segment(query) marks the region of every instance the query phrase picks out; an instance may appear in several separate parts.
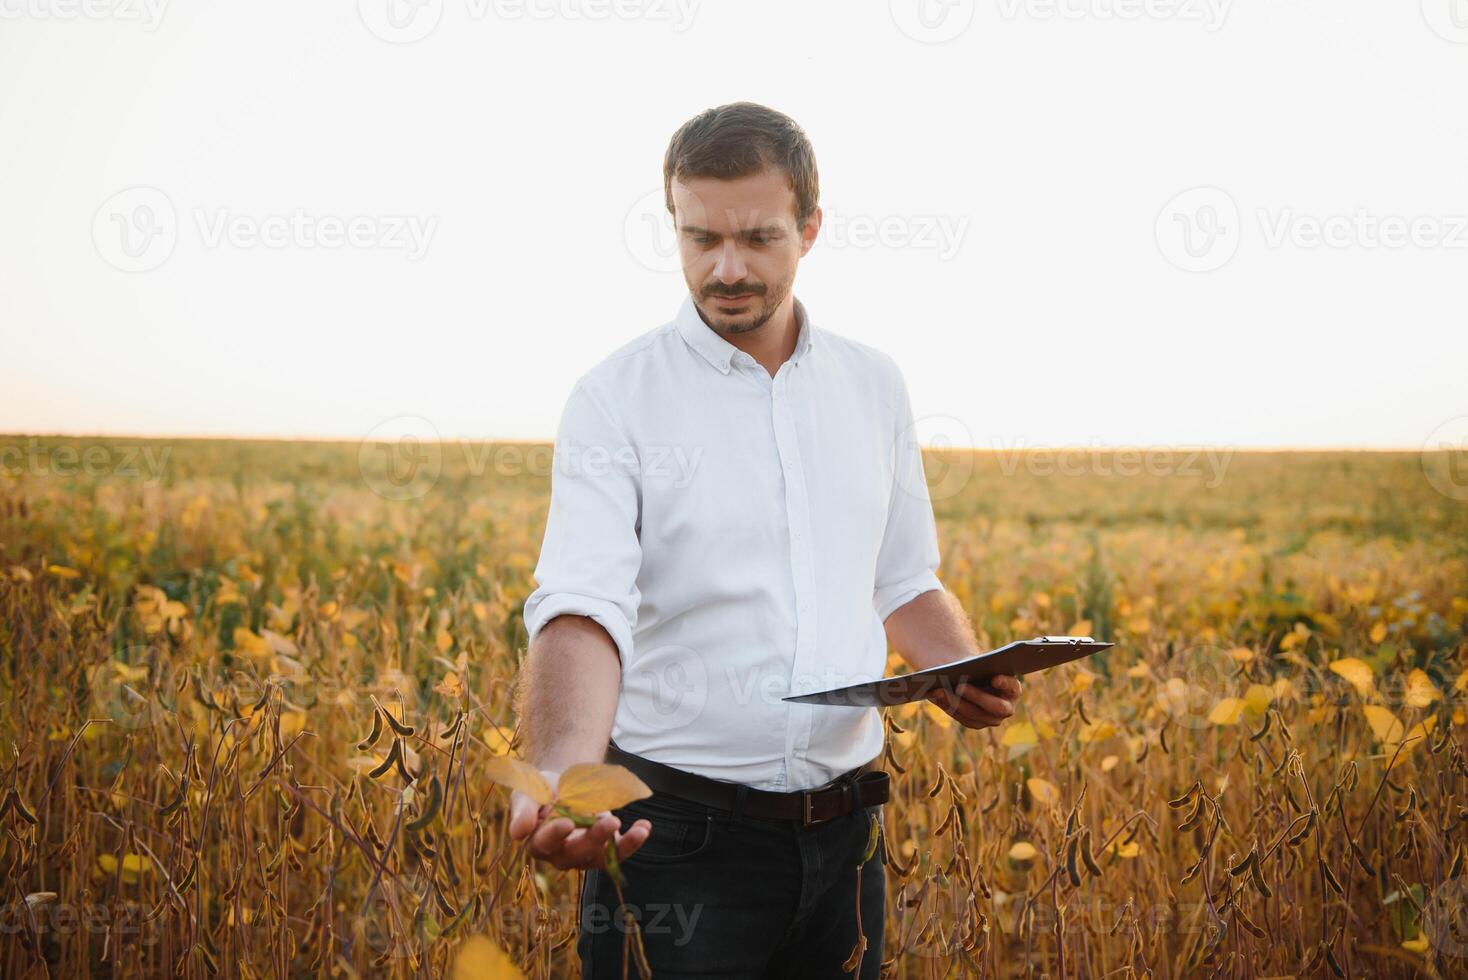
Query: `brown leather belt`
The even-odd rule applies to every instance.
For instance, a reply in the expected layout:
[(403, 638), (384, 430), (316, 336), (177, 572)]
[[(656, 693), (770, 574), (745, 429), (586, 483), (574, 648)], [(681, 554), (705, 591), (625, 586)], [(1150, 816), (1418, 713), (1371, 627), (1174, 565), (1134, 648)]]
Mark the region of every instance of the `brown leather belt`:
[(790, 792), (760, 790), (737, 783), (699, 775), (630, 753), (611, 743), (607, 749), (606, 762), (626, 767), (657, 793), (666, 793), (730, 812), (734, 811), (742, 793), (742, 812), (757, 817), (792, 820), (805, 827), (848, 814), (858, 806), (870, 806), (886, 802), (889, 797), (889, 775), (879, 767), (880, 756), (820, 787)]

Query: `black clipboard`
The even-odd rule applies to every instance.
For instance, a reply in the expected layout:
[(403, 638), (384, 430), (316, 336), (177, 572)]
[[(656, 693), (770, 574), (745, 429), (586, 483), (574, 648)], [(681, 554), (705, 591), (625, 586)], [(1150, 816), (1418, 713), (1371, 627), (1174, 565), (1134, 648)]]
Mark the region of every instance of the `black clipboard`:
[(914, 672), (808, 694), (790, 696), (781, 699), (788, 702), (863, 707), (903, 704), (923, 699), (935, 689), (953, 690), (963, 680), (978, 682), (1000, 674), (1020, 676), (1076, 660), (1112, 647), (1113, 643), (1096, 641), (1090, 637), (1042, 636), (1029, 640), (1015, 641), (989, 652)]

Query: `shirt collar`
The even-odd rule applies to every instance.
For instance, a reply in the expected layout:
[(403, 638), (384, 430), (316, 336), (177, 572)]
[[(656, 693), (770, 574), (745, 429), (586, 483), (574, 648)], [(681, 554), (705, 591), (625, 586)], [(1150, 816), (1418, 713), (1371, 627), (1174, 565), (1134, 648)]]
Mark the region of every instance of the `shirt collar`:
[[(678, 331), (691, 348), (697, 352), (722, 373), (727, 374), (731, 369), (733, 356), (742, 352), (704, 322), (690, 294), (685, 296), (675, 321)], [(793, 306), (798, 327), (797, 342), (790, 360), (796, 364), (813, 346), (817, 330), (811, 322), (804, 306), (799, 299), (792, 296)]]

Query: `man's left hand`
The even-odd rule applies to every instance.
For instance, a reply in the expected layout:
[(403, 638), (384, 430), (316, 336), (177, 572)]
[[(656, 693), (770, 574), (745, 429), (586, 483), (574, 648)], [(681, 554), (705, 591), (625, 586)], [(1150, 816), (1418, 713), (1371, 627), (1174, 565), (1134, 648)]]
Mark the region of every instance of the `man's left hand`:
[(939, 688), (929, 694), (927, 698), (965, 727), (975, 729), (995, 727), (1013, 715), (1016, 703), (1021, 693), (1021, 682), (1013, 675), (997, 675), (988, 679), (983, 686), (964, 681), (951, 691)]

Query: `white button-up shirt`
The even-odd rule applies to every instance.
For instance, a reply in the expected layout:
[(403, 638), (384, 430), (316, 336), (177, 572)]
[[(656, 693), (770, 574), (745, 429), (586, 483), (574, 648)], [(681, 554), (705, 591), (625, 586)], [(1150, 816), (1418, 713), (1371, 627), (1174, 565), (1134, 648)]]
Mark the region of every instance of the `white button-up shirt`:
[(577, 380), (565, 405), (554, 447), (550, 506), (533, 591), (523, 609), (530, 638), (558, 614), (587, 615), (606, 628), (620, 653), (623, 681), (611, 736), (621, 748), (685, 770), (762, 789), (786, 791), (815, 787), (877, 756), (884, 740), (878, 708), (791, 704), (781, 698), (884, 676), (887, 646), (883, 622), (895, 609), (927, 590), (941, 589), (936, 531), (906, 385), (890, 355), (817, 327), (794, 299), (799, 332), (795, 351), (774, 376), (707, 325), (688, 296), (674, 320), (622, 346)]

